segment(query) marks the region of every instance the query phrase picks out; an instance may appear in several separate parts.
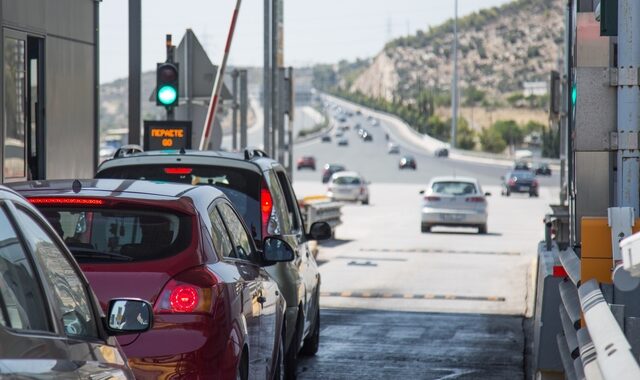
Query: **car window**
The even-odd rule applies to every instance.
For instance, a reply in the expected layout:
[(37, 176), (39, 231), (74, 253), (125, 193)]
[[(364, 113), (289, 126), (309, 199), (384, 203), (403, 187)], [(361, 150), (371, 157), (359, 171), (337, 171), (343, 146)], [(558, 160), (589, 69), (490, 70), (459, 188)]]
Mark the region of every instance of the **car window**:
[(250, 170), (225, 166), (176, 164), (153, 164), (151, 165), (126, 165), (109, 168), (98, 172), (95, 178), (130, 179), (143, 179), (155, 181), (175, 182), (196, 185), (214, 186), (222, 191), (228, 198), (243, 218), (253, 237), (257, 241), (261, 241), (260, 187), (262, 179), (260, 174)]
[(222, 219), (217, 209), (215, 207), (210, 210), (209, 216), (212, 226), (212, 238), (214, 247), (216, 252), (226, 257), (236, 258), (237, 257), (234, 249), (226, 230)]
[(67, 259), (60, 248), (38, 222), (24, 210), (18, 209), (17, 214), (29, 245), (42, 267), (48, 284), (54, 291), (53, 307), (58, 308), (64, 325), (66, 335), (70, 337), (98, 337), (98, 331), (96, 322), (89, 297), (84, 286), (83, 282), (76, 271)]
[(224, 203), (217, 206), (220, 212), (231, 237), (233, 245), (235, 249), (237, 258), (252, 261), (255, 259), (253, 249), (250, 240), (251, 238), (248, 234), (239, 218), (229, 205)]
[(360, 178), (356, 177), (346, 176), (340, 176), (342, 177), (338, 177), (334, 178), (333, 183), (339, 185), (359, 185), (362, 183), (361, 182)]
[(477, 190), (475, 184), (470, 182), (448, 181), (444, 181), (442, 182), (437, 182), (433, 183), (432, 187), (432, 191), (437, 194), (454, 195), (468, 195), (477, 194)]
[(119, 209), (109, 208), (57, 207), (49, 206), (41, 208), (42, 213), (62, 238), (78, 262), (85, 263), (100, 263), (133, 262), (162, 259), (179, 253), (188, 247), (191, 241), (191, 217), (171, 212), (142, 210), (137, 210), (128, 205), (123, 205)]
[(293, 192), (291, 188), (290, 183), (285, 173), (280, 171), (276, 171), (277, 175), (280, 186), (284, 194), (285, 198), (285, 202), (287, 209), (287, 214), (290, 224), (291, 228), (296, 231), (300, 230), (300, 225), (298, 217), (298, 208), (297, 201)]
[(34, 270), (20, 241), (4, 210), (0, 209), (0, 324), (6, 327), (19, 330), (51, 331), (51, 327), (48, 321), (45, 298), (42, 293), (39, 282), (34, 274)]

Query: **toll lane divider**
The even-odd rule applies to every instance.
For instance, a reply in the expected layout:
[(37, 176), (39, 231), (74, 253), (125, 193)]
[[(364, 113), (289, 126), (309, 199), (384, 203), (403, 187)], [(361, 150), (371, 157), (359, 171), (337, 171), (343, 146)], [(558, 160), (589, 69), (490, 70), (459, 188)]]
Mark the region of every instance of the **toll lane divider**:
[(474, 301), (505, 302), (507, 298), (503, 297), (481, 296), (472, 296), (445, 294), (423, 294), (401, 293), (366, 292), (321, 292), (322, 297), (360, 298), (391, 299), (413, 299), (436, 300)]
[[(555, 277), (563, 277), (558, 285), (560, 297), (559, 311), (561, 330), (556, 336), (557, 345), (566, 378), (573, 380), (625, 380), (640, 379), (640, 367), (632, 352), (631, 347), (620, 324), (625, 325), (624, 310), (620, 311), (620, 307), (608, 303), (598, 282), (594, 278), (582, 283), (580, 268), (580, 259), (571, 248), (560, 251), (554, 243), (551, 251), (541, 253), (541, 257), (555, 256), (557, 264), (554, 268)], [(541, 249), (545, 249), (545, 244), (540, 244)], [(619, 310), (614, 316), (613, 310)]]

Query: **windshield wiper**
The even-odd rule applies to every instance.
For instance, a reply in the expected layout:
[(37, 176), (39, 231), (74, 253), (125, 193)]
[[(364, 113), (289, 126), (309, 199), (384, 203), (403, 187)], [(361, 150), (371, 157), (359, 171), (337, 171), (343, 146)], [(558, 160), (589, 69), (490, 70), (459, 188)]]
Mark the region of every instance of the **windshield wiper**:
[(72, 246), (68, 248), (72, 251), (74, 257), (79, 258), (99, 258), (112, 259), (120, 261), (133, 261), (133, 258), (122, 254), (105, 252), (100, 251), (93, 249), (88, 248), (76, 247)]

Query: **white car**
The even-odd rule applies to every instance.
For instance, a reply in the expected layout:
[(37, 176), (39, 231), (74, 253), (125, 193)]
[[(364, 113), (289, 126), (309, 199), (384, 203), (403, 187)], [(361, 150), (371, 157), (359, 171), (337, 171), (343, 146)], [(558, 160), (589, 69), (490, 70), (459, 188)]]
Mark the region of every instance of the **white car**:
[(398, 144), (391, 142), (389, 142), (388, 147), (388, 153), (391, 154), (399, 154), (400, 152), (400, 148)]
[(481, 235), (487, 233), (487, 206), (486, 197), (491, 193), (484, 193), (477, 179), (464, 177), (436, 177), (431, 180), (427, 189), (420, 192), (424, 196), (421, 214), (421, 232), (430, 232), (432, 227), (437, 226), (476, 227)]
[(369, 204), (369, 182), (364, 179), (359, 173), (351, 171), (341, 171), (333, 174), (329, 181), (329, 185), (327, 195), (332, 201), (349, 201), (360, 202), (363, 204)]

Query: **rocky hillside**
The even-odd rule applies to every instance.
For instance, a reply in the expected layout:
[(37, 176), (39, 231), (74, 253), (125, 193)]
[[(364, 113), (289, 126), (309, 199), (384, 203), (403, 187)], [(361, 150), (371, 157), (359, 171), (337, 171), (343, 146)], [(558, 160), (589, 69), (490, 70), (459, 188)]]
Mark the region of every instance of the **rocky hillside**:
[[(463, 90), (471, 86), (494, 96), (521, 90), (524, 81), (546, 81), (550, 70), (556, 69), (561, 58), (563, 41), (563, 13), (562, 0), (517, 0), (502, 6), (486, 9), (459, 19), (459, 53), (460, 86)], [(445, 90), (449, 89), (452, 70), (451, 62), (453, 35), (453, 20), (426, 31), (418, 31), (415, 35), (391, 41), (350, 84), (350, 91), (358, 91), (373, 97), (383, 97), (389, 100), (400, 98), (410, 99), (425, 90), (436, 88)]]

